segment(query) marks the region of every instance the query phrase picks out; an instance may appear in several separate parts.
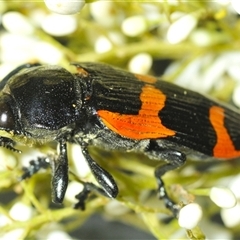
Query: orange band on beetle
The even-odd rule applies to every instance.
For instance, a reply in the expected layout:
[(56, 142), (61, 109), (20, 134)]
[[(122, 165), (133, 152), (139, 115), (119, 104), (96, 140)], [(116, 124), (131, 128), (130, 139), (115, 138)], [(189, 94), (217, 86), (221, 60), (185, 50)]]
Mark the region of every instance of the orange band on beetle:
[(81, 67), (80, 66), (76, 66), (77, 71), (80, 76), (84, 77), (88, 77), (89, 73)]
[(225, 117), (223, 108), (216, 106), (214, 106), (210, 108), (210, 109), (209, 115), (210, 121), (216, 133), (217, 137), (217, 141), (215, 146), (213, 150), (213, 153), (214, 157), (221, 158), (232, 158), (239, 157), (240, 155), (240, 151), (236, 150), (229, 134), (225, 126), (224, 125), (224, 117)]
[(156, 83), (157, 79), (156, 77), (151, 76), (147, 75), (135, 74), (134, 75), (137, 79), (146, 83), (150, 83), (151, 84)]
[(108, 128), (122, 136), (129, 138), (138, 140), (145, 139), (150, 139), (163, 138), (175, 135), (175, 131), (169, 129), (162, 125), (161, 120), (159, 116), (159, 111), (165, 106), (166, 96), (159, 90), (150, 85), (146, 85), (142, 88), (142, 92), (140, 95), (140, 99), (142, 103), (141, 109), (137, 115), (122, 114), (105, 110), (99, 110), (98, 114), (101, 118), (103, 122)]

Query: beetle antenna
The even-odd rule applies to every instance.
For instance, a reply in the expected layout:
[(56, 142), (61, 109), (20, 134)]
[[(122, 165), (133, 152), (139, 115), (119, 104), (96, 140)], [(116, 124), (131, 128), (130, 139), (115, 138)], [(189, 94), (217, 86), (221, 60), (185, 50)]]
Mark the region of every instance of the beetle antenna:
[(4, 137), (0, 137), (0, 146), (8, 149), (14, 152), (21, 153), (21, 150), (19, 150), (13, 147), (15, 144), (16, 143), (12, 140)]

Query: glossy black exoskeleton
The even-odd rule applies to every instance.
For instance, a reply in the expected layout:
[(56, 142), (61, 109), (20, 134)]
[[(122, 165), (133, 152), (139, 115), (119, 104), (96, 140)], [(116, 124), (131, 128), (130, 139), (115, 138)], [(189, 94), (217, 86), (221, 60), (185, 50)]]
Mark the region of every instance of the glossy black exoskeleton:
[[(164, 145), (162, 141), (156, 142), (155, 140), (147, 139), (140, 140), (122, 136), (108, 128), (96, 112), (103, 109), (137, 114), (141, 106), (138, 101), (134, 102), (134, 98), (139, 98), (138, 92), (140, 93), (145, 85), (131, 74), (103, 64), (91, 63), (76, 63), (77, 73), (71, 73), (60, 66), (48, 66), (37, 64), (25, 64), (16, 69), (4, 78), (0, 84), (0, 145), (16, 151), (14, 147), (16, 143), (32, 146), (36, 143), (46, 143), (54, 141), (58, 143), (59, 155), (52, 159), (42, 157), (32, 161), (28, 169), (25, 169), (22, 179), (29, 177), (35, 173), (41, 168), (46, 168), (49, 161), (52, 171), (52, 198), (55, 203), (62, 203), (68, 184), (68, 171), (67, 142), (80, 144), (82, 152), (88, 164), (100, 187), (90, 183), (85, 183), (83, 191), (77, 195), (78, 202), (75, 207), (84, 209), (84, 202), (90, 191), (97, 191), (110, 198), (115, 198), (118, 193), (118, 188), (112, 176), (95, 162), (89, 154), (87, 146), (92, 145), (99, 146), (109, 150), (140, 151), (155, 159), (164, 159), (169, 162), (163, 167), (156, 168), (155, 175), (158, 182), (159, 197), (165, 200), (165, 204), (176, 216), (179, 208), (167, 195), (161, 177), (168, 171), (183, 165), (187, 157), (182, 152), (174, 149), (174, 145)], [(125, 100), (125, 95), (130, 97)]]

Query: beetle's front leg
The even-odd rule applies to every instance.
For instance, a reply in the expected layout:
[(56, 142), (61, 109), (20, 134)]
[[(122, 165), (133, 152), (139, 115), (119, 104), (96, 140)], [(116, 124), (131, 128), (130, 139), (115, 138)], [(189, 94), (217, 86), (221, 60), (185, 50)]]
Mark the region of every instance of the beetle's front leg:
[(29, 178), (36, 173), (41, 169), (47, 169), (49, 167), (51, 159), (48, 157), (39, 157), (35, 160), (31, 160), (30, 163), (31, 164), (27, 167), (23, 167), (24, 175), (23, 173), (19, 180), (21, 181), (25, 179)]
[(68, 184), (68, 166), (67, 149), (67, 145), (65, 141), (60, 141), (59, 144), (59, 154), (58, 158), (52, 161), (52, 201), (55, 203), (62, 203), (62, 202), (64, 198), (65, 194)]
[(66, 142), (64, 141), (60, 141), (59, 144), (59, 154), (57, 158), (53, 157), (39, 157), (35, 160), (30, 161), (30, 163), (29, 167), (23, 167), (24, 173), (19, 180), (22, 180), (30, 177), (36, 173), (41, 169), (46, 169), (50, 165), (51, 165), (52, 171), (52, 201), (55, 203), (62, 203), (68, 184), (68, 168), (67, 149)]

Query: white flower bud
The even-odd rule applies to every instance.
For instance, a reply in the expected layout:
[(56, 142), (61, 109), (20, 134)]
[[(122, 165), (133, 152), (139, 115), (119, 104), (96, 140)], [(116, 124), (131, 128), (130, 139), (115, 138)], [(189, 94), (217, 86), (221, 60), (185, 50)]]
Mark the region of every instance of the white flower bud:
[(236, 12), (236, 13), (240, 14), (240, 1), (238, 0), (231, 0), (231, 3), (233, 8)]
[(238, 84), (234, 89), (233, 93), (232, 98), (233, 101), (236, 106), (240, 107), (240, 84)]
[(239, 226), (240, 222), (240, 213), (239, 215), (240, 209), (240, 204), (238, 203), (235, 207), (228, 209), (221, 209), (221, 217), (225, 225), (226, 226), (230, 228)]
[(213, 202), (218, 206), (222, 208), (231, 208), (235, 206), (237, 201), (235, 196), (231, 190), (227, 188), (212, 187), (210, 191), (210, 197)]
[(20, 221), (26, 221), (30, 219), (31, 219), (31, 218), (33, 214), (33, 209), (30, 207), (20, 202), (16, 202), (18, 203), (15, 203), (12, 207), (9, 212), (10, 216), (15, 220)]
[(175, 44), (180, 42), (186, 39), (191, 32), (195, 27), (197, 24), (197, 20), (195, 16), (189, 14), (180, 18), (171, 24), (167, 32), (167, 39), (170, 43)]
[(41, 26), (44, 31), (51, 35), (56, 36), (64, 36), (73, 33), (77, 28), (77, 22), (75, 17), (73, 16), (58, 15), (53, 13), (51, 14), (50, 14), (46, 17), (44, 19)]
[(150, 55), (146, 53), (141, 53), (136, 55), (130, 60), (130, 61), (128, 65), (129, 71), (133, 72), (134, 73), (143, 74), (147, 74), (149, 71), (152, 65), (152, 59), (151, 55)]
[(8, 32), (12, 33), (28, 35), (32, 34), (34, 30), (33, 26), (31, 25), (29, 21), (25, 16), (18, 12), (15, 12), (11, 11), (13, 12), (8, 12), (2, 15), (2, 23), (4, 27)]
[(133, 16), (124, 20), (121, 27), (123, 33), (128, 36), (133, 37), (134, 37), (138, 36), (142, 34), (146, 31), (147, 31), (148, 26), (146, 18), (143, 16)]
[(188, 229), (192, 229), (197, 226), (202, 217), (202, 210), (200, 206), (198, 204), (194, 203), (190, 203), (182, 208), (179, 212), (179, 217), (178, 222), (181, 227)]
[(66, 0), (44, 0), (45, 3), (49, 10), (50, 10), (53, 12), (64, 15), (68, 15), (75, 14), (81, 10), (84, 6), (85, 4), (85, 0), (70, 0), (72, 1)]

